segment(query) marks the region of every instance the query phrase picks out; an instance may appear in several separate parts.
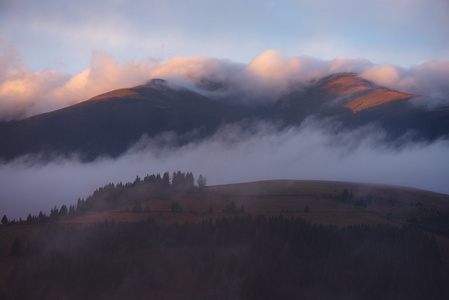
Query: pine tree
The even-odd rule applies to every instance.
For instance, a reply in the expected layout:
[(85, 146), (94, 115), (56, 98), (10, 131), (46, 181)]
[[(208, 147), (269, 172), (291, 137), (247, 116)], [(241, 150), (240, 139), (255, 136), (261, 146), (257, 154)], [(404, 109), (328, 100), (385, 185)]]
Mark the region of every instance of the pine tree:
[(162, 186), (165, 188), (169, 188), (170, 186), (170, 176), (168, 171), (164, 173), (162, 179)]
[(67, 206), (66, 205), (62, 205), (59, 211), (59, 215), (62, 216), (66, 216), (68, 212)]
[(206, 186), (206, 177), (200, 174), (198, 179), (197, 182), (199, 188), (202, 189)]
[(12, 245), (11, 251), (11, 255), (16, 257), (20, 256), (21, 252), (21, 246), (19, 241), (16, 237)]
[(6, 216), (5, 214), (1, 220), (2, 225), (3, 224), (7, 224), (9, 221), (7, 217)]

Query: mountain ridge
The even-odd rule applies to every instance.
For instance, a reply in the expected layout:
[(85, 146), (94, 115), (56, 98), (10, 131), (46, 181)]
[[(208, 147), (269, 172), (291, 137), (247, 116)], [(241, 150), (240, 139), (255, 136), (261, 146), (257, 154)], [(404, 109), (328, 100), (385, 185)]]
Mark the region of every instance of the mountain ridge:
[(410, 103), (410, 99), (417, 99), (418, 95), (403, 93), (380, 87), (354, 73), (337, 73), (325, 77), (302, 89), (297, 89), (271, 103), (238, 103), (234, 101), (218, 100), (186, 87), (173, 87), (164, 79), (153, 79), (143, 85), (110, 91), (91, 98), (78, 104), (18, 121), (0, 122), (0, 158), (7, 161), (28, 154), (44, 154), (50, 156), (54, 154), (70, 155), (74, 153), (80, 153), (82, 160), (91, 161), (103, 155), (118, 157), (143, 136), (154, 137), (165, 132), (173, 132), (179, 137), (178, 144), (180, 145), (196, 140), (201, 140), (213, 134), (223, 125), (241, 122), (247, 120), (255, 120), (280, 124), (280, 129), (290, 126), (299, 126), (308, 116), (314, 116), (319, 119), (333, 119), (348, 128), (355, 128), (373, 123), (378, 124), (386, 131), (391, 142), (410, 132), (414, 132), (416, 139), (431, 140), (448, 137), (449, 131), (449, 110), (441, 108), (426, 110)]

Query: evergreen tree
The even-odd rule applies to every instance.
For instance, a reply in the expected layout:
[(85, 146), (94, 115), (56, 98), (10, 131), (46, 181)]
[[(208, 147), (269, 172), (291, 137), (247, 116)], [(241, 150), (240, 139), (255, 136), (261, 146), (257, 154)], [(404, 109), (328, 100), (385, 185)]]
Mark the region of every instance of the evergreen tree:
[(176, 201), (172, 203), (171, 207), (171, 211), (175, 213), (183, 213), (183, 207), (179, 204), (180, 203)]
[(138, 185), (141, 181), (140, 177), (139, 177), (137, 174), (133, 184), (136, 185)]
[(136, 201), (133, 206), (131, 210), (132, 213), (141, 213), (142, 211), (141, 203), (137, 201)]
[(56, 206), (52, 209), (51, 208), (50, 215), (50, 219), (53, 220), (57, 220), (59, 213), (59, 211)]
[(59, 216), (66, 216), (68, 212), (67, 207), (66, 205), (62, 205), (59, 211)]
[(305, 205), (304, 210), (305, 214), (306, 213), (310, 212), (310, 207), (307, 205)]
[(16, 237), (12, 245), (11, 251), (11, 255), (16, 257), (20, 256), (21, 252), (21, 246), (19, 241)]
[(202, 189), (206, 186), (206, 177), (200, 174), (198, 179), (197, 182), (199, 188)]
[(194, 186), (194, 181), (195, 183), (194, 177), (192, 172), (188, 172), (186, 175), (185, 184), (187, 188), (195, 187)]
[(169, 173), (168, 171), (164, 173), (162, 179), (162, 186), (165, 188), (169, 188), (170, 186), (170, 178)]
[(234, 202), (230, 202), (232, 203), (227, 204), (226, 208), (223, 211), (224, 213), (229, 214), (236, 214), (238, 212), (237, 209), (236, 204)]
[(68, 214), (71, 216), (75, 215), (75, 206), (71, 205), (70, 204)]
[(7, 224), (9, 222), (7, 217), (6, 216), (5, 214), (1, 220), (2, 225), (3, 224)]

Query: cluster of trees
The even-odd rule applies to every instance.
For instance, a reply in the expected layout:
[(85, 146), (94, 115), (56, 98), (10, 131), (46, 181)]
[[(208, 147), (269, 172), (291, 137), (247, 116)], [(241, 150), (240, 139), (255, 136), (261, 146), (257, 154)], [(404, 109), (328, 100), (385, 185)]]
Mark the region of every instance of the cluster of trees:
[(352, 190), (350, 193), (347, 189), (344, 189), (344, 190), (341, 194), (337, 196), (337, 199), (346, 204), (349, 204), (366, 207), (373, 199), (372, 195), (370, 194), (367, 196), (354, 197)]
[(148, 205), (145, 206), (145, 208), (143, 208), (141, 202), (137, 201), (135, 201), (131, 209), (129, 209), (127, 205), (126, 210), (126, 212), (133, 213), (147, 213), (151, 212), (151, 211)]
[(418, 211), (420, 212), (409, 212), (407, 216), (406, 220), (415, 226), (427, 231), (430, 232), (448, 237), (449, 237), (449, 212), (442, 212), (437, 210), (437, 211), (424, 212)]
[[(69, 212), (66, 205), (62, 205), (59, 210), (56, 206), (50, 210), (50, 214), (48, 215), (40, 211), (38, 215), (34, 215), (28, 214), (27, 219), (23, 221), (21, 217), (17, 222), (15, 219), (9, 220), (5, 214), (1, 220), (2, 225), (31, 225), (44, 224), (49, 222), (54, 221), (61, 217), (65, 216), (69, 214)], [(75, 207), (71, 206), (71, 213), (74, 213), (74, 208)]]
[(55, 206), (48, 215), (40, 211), (38, 215), (33, 215), (29, 214), (26, 220), (10, 221), (5, 214), (1, 221), (3, 225), (28, 224), (42, 224), (57, 220), (60, 217), (68, 216), (72, 217), (85, 214), (89, 212), (113, 208), (122, 205), (133, 205), (131, 211), (136, 213), (145, 211), (149, 211), (149, 207), (141, 208), (141, 202), (151, 199), (158, 198), (164, 198), (173, 193), (186, 192), (201, 192), (206, 185), (206, 177), (200, 174), (197, 180), (197, 186), (195, 186), (195, 179), (193, 173), (177, 171), (173, 173), (172, 179), (167, 171), (163, 175), (157, 174), (148, 175), (141, 179), (138, 175), (133, 182), (115, 184), (111, 183), (97, 189), (93, 193), (85, 199), (79, 198), (75, 205), (62, 205), (59, 209)]
[(245, 213), (245, 210), (243, 205), (240, 206), (240, 208), (237, 208), (236, 204), (234, 202), (230, 202), (232, 203), (227, 204), (224, 210), (223, 209), (223, 213), (230, 214)]
[(107, 222), (84, 227), (53, 224), (41, 227), (37, 235), (18, 253), (30, 263), (18, 264), (11, 274), (4, 295), (5, 299), (133, 299), (164, 298), (203, 299), (207, 298), (228, 299), (400, 299), (449, 299), (449, 270), (447, 264), (441, 259), (435, 239), (412, 226), (396, 227), (385, 225), (369, 226), (363, 225), (341, 228), (333, 226), (313, 225), (299, 218), (235, 216), (211, 222), (160, 225), (151, 220), (132, 223)]

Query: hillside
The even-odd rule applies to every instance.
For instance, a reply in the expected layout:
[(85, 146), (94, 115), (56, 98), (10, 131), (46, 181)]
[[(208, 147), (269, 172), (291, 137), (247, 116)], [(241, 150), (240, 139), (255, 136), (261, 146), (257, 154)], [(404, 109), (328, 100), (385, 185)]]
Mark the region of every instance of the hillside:
[[(156, 298), (227, 298), (270, 299), (276, 296), (313, 299), (319, 294), (339, 299), (354, 298), (372, 299), (385, 298), (406, 299), (417, 296), (422, 297), (445, 298), (449, 293), (446, 283), (449, 276), (449, 196), (420, 190), (393, 186), (340, 182), (276, 180), (223, 185), (183, 190), (172, 186), (170, 190), (156, 189), (151, 175), (145, 180), (116, 186), (108, 185), (95, 191), (89, 199), (79, 201), (76, 210), (83, 210), (88, 204), (89, 210), (36, 224), (0, 226), (0, 294), (9, 299), (53, 298), (76, 299), (122, 299), (124, 295), (143, 300), (150, 295)], [(112, 209), (102, 205), (110, 201), (116, 204)]]
[(78, 104), (52, 112), (39, 115), (22, 120), (0, 123), (0, 139), (2, 143), (0, 150), (0, 156), (8, 160), (18, 156), (30, 153), (59, 154), (68, 154), (77, 153), (86, 161), (94, 160), (100, 155), (106, 155), (116, 157), (125, 152), (130, 146), (138, 141), (144, 134), (150, 137), (166, 132), (172, 132), (178, 134), (180, 144), (207, 136), (214, 132), (221, 124), (238, 121), (251, 115), (242, 107), (236, 108), (232, 105), (212, 100), (192, 91), (185, 89), (176, 90), (167, 88), (162, 81), (152, 81), (145, 85), (127, 89), (121, 89), (100, 95)]
[(44, 157), (50, 157), (55, 154), (65, 155), (78, 154), (84, 161), (91, 161), (101, 156), (118, 157), (145, 135), (151, 138), (169, 132), (176, 134), (175, 145), (181, 145), (192, 141), (205, 139), (215, 133), (222, 125), (251, 120), (271, 122), (282, 128), (286, 126), (299, 126), (305, 118), (310, 116), (334, 120), (344, 127), (355, 128), (371, 124), (376, 124), (385, 130), (390, 141), (394, 142), (398, 138), (406, 134), (418, 140), (431, 141), (440, 138), (445, 138), (449, 133), (449, 107), (442, 107), (431, 109), (415, 103), (432, 100), (416, 99), (417, 95), (406, 94), (376, 86), (352, 73), (343, 73), (325, 77), (304, 88), (299, 88), (273, 102), (244, 104), (237, 99), (219, 100), (213, 98), (213, 94), (210, 90), (207, 97), (197, 92), (181, 87), (174, 88), (161, 79), (154, 80), (145, 85), (112, 91), (95, 97), (73, 106), (18, 121), (0, 122), (0, 157), (7, 161), (26, 154), (40, 154)]
[[(371, 184), (327, 181), (287, 180), (275, 180), (213, 186), (207, 186), (202, 189), (190, 185), (182, 188), (170, 187), (157, 180), (155, 174), (126, 184), (109, 184), (96, 190), (87, 199), (79, 199), (77, 203), (57, 218), (58, 222), (75, 224), (80, 223), (95, 223), (114, 220), (120, 222), (138, 221), (149, 217), (159, 223), (190, 222), (198, 222), (218, 219), (236, 214), (273, 216), (282, 214), (302, 218), (314, 223), (340, 226), (384, 223), (399, 226), (419, 221), (441, 214), (449, 214), (449, 195), (442, 194), (416, 189), (394, 186)], [(31, 220), (27, 220), (27, 224), (39, 224), (42, 220), (36, 216)], [(180, 211), (173, 211), (173, 203), (179, 204)], [(44, 223), (53, 220), (51, 211)], [(235, 210), (229, 211), (231, 203)], [(449, 226), (446, 230), (449, 238)]]

